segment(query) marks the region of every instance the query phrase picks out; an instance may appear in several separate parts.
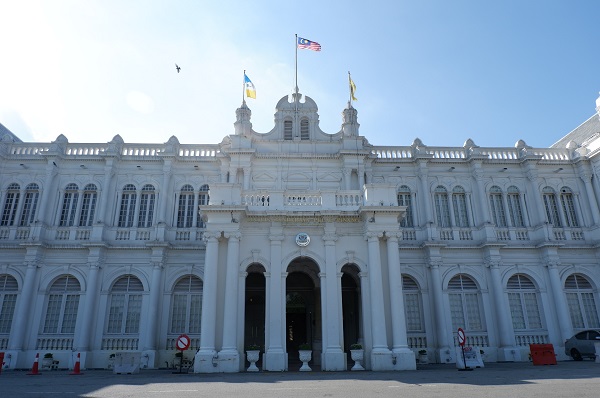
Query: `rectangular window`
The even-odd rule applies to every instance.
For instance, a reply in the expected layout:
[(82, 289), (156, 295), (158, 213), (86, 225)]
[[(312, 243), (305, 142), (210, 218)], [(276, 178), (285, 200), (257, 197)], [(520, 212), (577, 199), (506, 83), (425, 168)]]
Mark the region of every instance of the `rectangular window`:
[(455, 223), (457, 227), (468, 227), (469, 225), (468, 219), (467, 212), (466, 198), (464, 194), (452, 194), (453, 202), (453, 206), (455, 219)]
[(141, 312), (142, 295), (137, 294), (135, 295), (129, 295), (128, 305), (127, 310), (127, 314), (125, 326), (125, 333), (130, 334), (139, 333), (139, 327)]
[(192, 294), (191, 297), (190, 309), (189, 326), (188, 332), (197, 334), (200, 333), (201, 319), (202, 298), (202, 294)]
[(38, 200), (39, 192), (35, 191), (33, 192), (26, 192), (24, 200), (24, 204), (19, 225), (22, 226), (27, 226), (31, 225), (34, 221), (35, 213), (37, 205)]
[(422, 314), (421, 303), (418, 293), (405, 293), (404, 295), (405, 307), (404, 305), (405, 310), (406, 326), (408, 332), (420, 332), (424, 331), (422, 319)]
[(581, 310), (577, 293), (566, 293), (567, 301), (571, 318), (573, 328), (578, 329), (586, 328), (585, 327), (583, 316)]
[(482, 331), (483, 329), (479, 304), (478, 295), (477, 293), (464, 293), (466, 307), (468, 326), (468, 330), (475, 331)]
[(525, 318), (521, 301), (521, 295), (518, 293), (508, 293), (509, 303), (511, 314), (512, 319), (513, 327), (515, 331), (520, 330), (525, 330), (526, 328), (525, 322)]
[(553, 194), (544, 194), (543, 197), (547, 218), (549, 223), (556, 227), (562, 227), (558, 211), (558, 207), (556, 201), (556, 196)]
[(57, 294), (53, 295), (49, 295), (48, 302), (43, 332), (45, 334), (54, 334), (58, 333), (58, 328), (63, 295), (61, 294)]
[(568, 227), (579, 227), (579, 225), (575, 210), (574, 202), (572, 194), (562, 194), (561, 196), (564, 216)]
[(132, 227), (133, 225), (135, 207), (136, 197), (136, 193), (123, 193), (122, 196), (119, 216), (118, 227)]
[(448, 203), (448, 199), (446, 194), (435, 194), (434, 198), (436, 210), (437, 223), (439, 227), (444, 228), (450, 228), (451, 226), (450, 216)]
[(491, 194), (490, 197), (490, 205), (494, 224), (498, 227), (503, 228), (507, 227), (506, 217), (502, 201), (502, 196), (498, 194)]
[(66, 295), (66, 299), (61, 328), (60, 333), (67, 334), (73, 334), (75, 330), (75, 325), (76, 323), (78, 306), (80, 297), (79, 294), (72, 294), (70, 295)]
[(122, 332), (121, 328), (123, 321), (124, 316), (125, 298), (125, 294), (112, 294), (111, 298), (111, 302), (109, 310), (109, 316), (107, 329), (107, 333), (117, 334)]
[(542, 327), (541, 318), (539, 310), (538, 302), (537, 297), (537, 293), (532, 292), (530, 293), (523, 293), (524, 298), (527, 317), (527, 325), (528, 329), (541, 329)]
[(507, 196), (508, 204), (509, 209), (511, 222), (513, 227), (520, 228), (524, 227), (524, 221), (522, 209), (518, 194), (510, 194)]
[[(0, 334), (9, 334), (11, 327), (16, 304), (17, 294), (5, 294), (2, 301), (2, 305), (0, 309)], [(3, 297), (0, 295), (0, 299)]]
[(6, 197), (5, 206), (3, 211), (2, 218), (0, 224), (2, 226), (12, 226), (14, 223), (20, 193), (16, 192), (8, 192)]
[(185, 327), (186, 322), (187, 304), (187, 295), (178, 294), (173, 296), (173, 301), (171, 321), (171, 333), (182, 333), (186, 332)]
[(461, 294), (449, 294), (449, 299), (451, 315), (453, 330), (457, 330), (460, 327), (465, 327), (465, 320), (462, 302), (462, 298)]
[(414, 228), (413, 219), (413, 213), (411, 203), (411, 195), (408, 193), (401, 193), (397, 195), (397, 197), (399, 206), (406, 206), (406, 214), (404, 218), (400, 221), (400, 226), (404, 228)]
[(598, 314), (594, 298), (593, 293), (589, 293), (581, 292), (581, 298), (586, 317), (587, 323), (586, 327), (591, 328), (596, 328), (600, 327), (600, 323), (598, 318)]
[(87, 192), (83, 194), (83, 199), (81, 213), (79, 222), (79, 226), (92, 226), (94, 216), (97, 197), (97, 192)]

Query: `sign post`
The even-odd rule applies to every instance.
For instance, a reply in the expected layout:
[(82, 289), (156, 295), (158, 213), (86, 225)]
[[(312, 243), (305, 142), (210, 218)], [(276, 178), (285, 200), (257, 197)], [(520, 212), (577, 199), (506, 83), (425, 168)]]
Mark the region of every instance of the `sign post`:
[(459, 370), (473, 370), (473, 369), (467, 366), (467, 362), (466, 361), (464, 348), (466, 340), (465, 332), (462, 328), (458, 328), (457, 334), (458, 338), (458, 342), (461, 347), (462, 356), (464, 367), (463, 369), (459, 368)]
[[(183, 351), (187, 350), (189, 348), (191, 341), (189, 337), (185, 334), (182, 334), (177, 338), (176, 347), (180, 352), (181, 356), (180, 357), (179, 371), (178, 373), (182, 374), (183, 355)], [(172, 373), (176, 373), (178, 372), (174, 372)]]

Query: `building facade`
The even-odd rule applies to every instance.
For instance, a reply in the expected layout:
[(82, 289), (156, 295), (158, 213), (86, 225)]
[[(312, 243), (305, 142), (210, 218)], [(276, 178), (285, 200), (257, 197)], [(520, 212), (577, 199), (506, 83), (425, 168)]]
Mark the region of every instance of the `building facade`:
[(350, 104), (343, 110), (341, 130), (331, 135), (320, 130), (317, 103), (297, 92), (278, 101), (274, 129), (260, 134), (252, 130), (250, 109), (244, 103), (237, 109), (233, 132), (216, 145), (183, 145), (173, 136), (164, 144), (128, 144), (118, 135), (105, 144), (72, 144), (62, 135), (50, 143), (24, 143), (2, 127), (0, 146), (0, 256), (0, 351), (5, 351), (5, 368), (30, 368), (36, 354), (52, 353), (63, 367), (72, 366), (74, 353), (81, 353), (82, 368), (108, 368), (112, 353), (139, 352), (142, 369), (172, 366), (178, 336), (189, 335), (192, 347), (184, 353), (198, 373), (245, 371), (245, 348), (254, 343), (262, 348), (260, 368), (270, 371), (295, 370), (300, 344), (309, 344), (314, 354), (311, 364), (330, 371), (350, 370), (349, 346), (359, 342), (365, 350), (365, 367), (372, 370), (415, 370), (417, 355), (423, 350), (429, 362), (455, 363), (458, 327), (464, 329), (468, 346), (480, 347), (486, 361), (527, 361), (530, 343), (553, 343), (559, 359), (565, 359), (564, 340), (579, 330), (599, 327), (600, 187), (600, 117), (597, 113), (550, 148), (533, 148), (520, 141), (513, 147), (482, 148), (469, 138), (462, 147), (431, 147), (417, 139), (409, 146), (373, 146), (360, 134), (356, 110)]

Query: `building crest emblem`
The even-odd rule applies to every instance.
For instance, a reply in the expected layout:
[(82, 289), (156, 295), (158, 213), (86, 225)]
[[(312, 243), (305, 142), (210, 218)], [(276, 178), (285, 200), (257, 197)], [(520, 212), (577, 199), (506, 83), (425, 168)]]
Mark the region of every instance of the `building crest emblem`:
[(295, 239), (297, 245), (303, 247), (308, 246), (308, 245), (310, 242), (310, 238), (308, 234), (303, 232), (297, 234)]

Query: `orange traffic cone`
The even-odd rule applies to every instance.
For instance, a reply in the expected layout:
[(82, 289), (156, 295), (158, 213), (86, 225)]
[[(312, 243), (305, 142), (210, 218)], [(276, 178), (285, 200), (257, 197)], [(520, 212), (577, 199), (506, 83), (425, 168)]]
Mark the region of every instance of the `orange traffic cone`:
[(37, 353), (35, 359), (30, 373), (27, 373), (27, 375), (41, 375), (41, 373), (39, 371), (39, 353)]
[(73, 372), (70, 373), (70, 375), (80, 375), (84, 374), (80, 372), (80, 353), (78, 353), (77, 356), (76, 363), (75, 363)]

